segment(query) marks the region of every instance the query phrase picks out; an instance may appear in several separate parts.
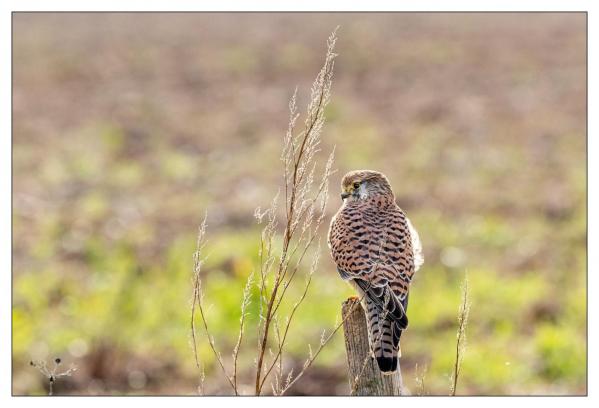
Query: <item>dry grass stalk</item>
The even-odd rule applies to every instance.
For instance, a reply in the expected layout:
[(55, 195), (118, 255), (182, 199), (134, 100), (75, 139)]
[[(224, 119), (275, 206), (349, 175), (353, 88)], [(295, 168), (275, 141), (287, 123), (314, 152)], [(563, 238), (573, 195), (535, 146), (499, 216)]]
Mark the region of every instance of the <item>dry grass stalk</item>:
[(30, 365), (36, 368), (48, 381), (48, 395), (51, 396), (53, 395), (54, 384), (56, 380), (62, 377), (70, 376), (77, 370), (76, 366), (72, 364), (67, 370), (62, 372), (58, 372), (58, 369), (61, 363), (61, 359), (56, 357), (53, 361), (54, 365), (51, 370), (47, 365), (45, 361), (30, 361)]
[(194, 353), (195, 362), (197, 367), (200, 372), (198, 391), (202, 394), (204, 389), (203, 383), (205, 378), (204, 368), (199, 359), (197, 347), (197, 333), (195, 324), (196, 316), (196, 311), (199, 311), (202, 323), (210, 346), (226, 378), (237, 396), (237, 388), (234, 383), (233, 378), (227, 374), (221, 354), (217, 351), (213, 337), (210, 333), (204, 310), (202, 303), (203, 298), (201, 276), (201, 268), (205, 260), (202, 256), (202, 251), (205, 245), (205, 239), (207, 220), (207, 215), (206, 213), (198, 231), (196, 250), (193, 257), (194, 261), (193, 276), (193, 291), (191, 311), (191, 322), (192, 346)]
[[(289, 103), (289, 125), (284, 141), (282, 154), (285, 197), (285, 227), (282, 236), (282, 249), (276, 257), (273, 251), (273, 240), (277, 237), (275, 215), (278, 200), (273, 200), (270, 208), (262, 214), (259, 210), (255, 213), (260, 220), (268, 214), (268, 221), (262, 232), (260, 251), (261, 262), (259, 287), (261, 296), (258, 358), (256, 362), (255, 394), (260, 396), (265, 383), (273, 369), (278, 368), (273, 387), (275, 394), (282, 394), (294, 382), (289, 374), (284, 384), (282, 378), (282, 354), (291, 324), (297, 310), (305, 298), (318, 262), (318, 250), (314, 257), (302, 294), (293, 306), (277, 336), (278, 340), (277, 349), (269, 364), (265, 360), (271, 329), (280, 321), (277, 316), (285, 295), (306, 255), (313, 244), (324, 219), (326, 202), (328, 198), (328, 181), (331, 174), (334, 152), (330, 154), (326, 164), (319, 178), (319, 182), (315, 182), (316, 164), (315, 156), (320, 150), (321, 134), (325, 120), (324, 111), (330, 99), (335, 53), (336, 29), (327, 40), (327, 51), (324, 64), (312, 86), (311, 95), (303, 130), (297, 133), (296, 126), (299, 115), (296, 102), (297, 98), (297, 88)], [(302, 375), (301, 371), (295, 378)]]
[[(259, 254), (260, 262), (259, 273), (255, 283), (259, 290), (258, 354), (257, 353), (254, 394), (260, 395), (269, 376), (274, 371), (274, 379), (271, 385), (275, 395), (281, 395), (301, 377), (341, 325), (337, 326), (328, 337), (323, 333), (319, 347), (315, 353), (311, 352), (301, 371), (294, 377), (292, 371), (284, 376), (283, 353), (291, 325), (298, 309), (307, 296), (312, 277), (318, 265), (320, 244), (314, 245), (324, 219), (328, 193), (328, 182), (332, 172), (334, 150), (330, 154), (318, 178), (316, 156), (320, 149), (322, 128), (325, 122), (324, 111), (330, 99), (335, 52), (336, 28), (328, 39), (325, 61), (313, 84), (303, 129), (296, 133), (298, 114), (296, 89), (289, 103), (289, 124), (284, 140), (282, 155), (285, 198), (285, 224), (283, 232), (279, 235), (276, 215), (279, 207), (279, 192), (275, 195), (268, 209), (261, 211), (259, 207), (254, 214), (259, 223), (265, 222), (260, 238)], [(197, 250), (194, 256), (193, 293), (191, 312), (191, 325), (194, 354), (198, 369), (204, 373), (198, 357), (195, 315), (199, 312), (210, 346), (224, 374), (236, 395), (238, 395), (238, 357), (243, 338), (247, 308), (250, 303), (250, 295), (254, 274), (248, 278), (243, 294), (239, 332), (233, 352), (233, 373), (229, 376), (208, 328), (202, 303), (202, 293), (200, 273), (202, 263), (201, 252), (204, 240), (206, 223), (205, 218), (198, 232)], [(288, 290), (309, 251), (314, 251), (310, 268), (300, 296), (293, 305), (288, 316), (282, 319), (279, 312)], [(270, 347), (273, 330), (276, 338), (275, 352)], [(276, 250), (274, 244), (280, 236), (283, 248)], [(271, 358), (267, 363), (267, 351)], [(203, 390), (203, 382), (198, 389)]]
[(456, 344), (456, 353), (452, 378), (451, 392), (450, 395), (455, 396), (456, 394), (458, 380), (466, 347), (466, 331), (471, 303), (469, 297), (469, 284), (467, 274), (462, 285), (462, 292), (461, 301), (458, 314), (458, 329), (456, 335), (457, 339)]
[(238, 360), (239, 352), (243, 338), (245, 325), (245, 319), (247, 315), (247, 309), (250, 304), (250, 294), (251, 288), (253, 284), (253, 280), (254, 272), (249, 275), (244, 288), (242, 301), (241, 308), (241, 312), (240, 323), (237, 342), (234, 348), (233, 353), (233, 362), (234, 366), (233, 377), (233, 384), (236, 395), (238, 395), (237, 381), (238, 365)]

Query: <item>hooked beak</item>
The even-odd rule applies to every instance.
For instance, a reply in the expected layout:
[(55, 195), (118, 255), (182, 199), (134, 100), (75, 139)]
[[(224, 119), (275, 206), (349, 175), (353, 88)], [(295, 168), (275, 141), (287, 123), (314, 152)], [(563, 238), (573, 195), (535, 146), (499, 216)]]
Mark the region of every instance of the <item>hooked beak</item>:
[(341, 192), (341, 199), (343, 200), (349, 197), (350, 195), (351, 194), (347, 192), (343, 192), (342, 194)]

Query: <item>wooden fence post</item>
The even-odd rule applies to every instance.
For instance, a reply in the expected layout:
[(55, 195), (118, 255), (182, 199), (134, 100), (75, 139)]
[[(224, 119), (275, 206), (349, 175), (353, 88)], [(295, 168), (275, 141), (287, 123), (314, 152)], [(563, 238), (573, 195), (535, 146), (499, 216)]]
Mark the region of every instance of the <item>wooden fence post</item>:
[(364, 311), (357, 298), (351, 298), (342, 303), (342, 314), (345, 342), (349, 373), (350, 395), (377, 396), (401, 395), (405, 394), (399, 364), (397, 371), (392, 375), (382, 375), (375, 360), (371, 358), (366, 319)]

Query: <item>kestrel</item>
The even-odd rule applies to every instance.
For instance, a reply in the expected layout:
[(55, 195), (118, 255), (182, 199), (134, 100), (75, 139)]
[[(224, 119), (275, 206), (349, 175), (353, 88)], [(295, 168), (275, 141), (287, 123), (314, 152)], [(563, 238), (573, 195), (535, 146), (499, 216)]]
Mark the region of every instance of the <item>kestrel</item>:
[(369, 170), (359, 170), (347, 173), (343, 178), (341, 187), (343, 204), (331, 222), (328, 239), (330, 250), (341, 278), (353, 285), (362, 299), (362, 305), (365, 309), (368, 325), (370, 347), (380, 369), (383, 374), (390, 374), (396, 371), (400, 352), (399, 342), (402, 331), (406, 329), (409, 321), (406, 314), (410, 283), (414, 273), (423, 264), (422, 249), (418, 234), (403, 211), (395, 202), (395, 198), (388, 180), (382, 173)]

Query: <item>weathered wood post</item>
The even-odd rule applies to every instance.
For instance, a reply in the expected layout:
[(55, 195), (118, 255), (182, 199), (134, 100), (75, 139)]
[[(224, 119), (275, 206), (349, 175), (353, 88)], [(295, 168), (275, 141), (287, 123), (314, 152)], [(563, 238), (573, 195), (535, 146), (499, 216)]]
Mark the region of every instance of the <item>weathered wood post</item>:
[(395, 375), (383, 375), (378, 368), (376, 362), (370, 355), (366, 317), (358, 298), (351, 298), (342, 303), (342, 314), (345, 342), (349, 373), (350, 395), (356, 395), (371, 396), (400, 395), (404, 394), (403, 384), (399, 365)]

